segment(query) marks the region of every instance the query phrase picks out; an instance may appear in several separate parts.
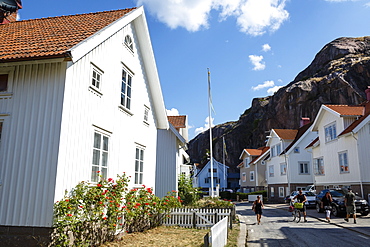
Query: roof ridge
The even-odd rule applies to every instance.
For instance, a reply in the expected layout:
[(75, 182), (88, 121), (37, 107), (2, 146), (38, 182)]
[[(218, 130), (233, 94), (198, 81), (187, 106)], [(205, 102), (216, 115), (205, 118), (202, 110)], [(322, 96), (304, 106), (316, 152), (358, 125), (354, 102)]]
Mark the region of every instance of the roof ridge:
[(109, 10), (96, 12), (82, 13), (66, 15), (57, 16), (53, 16), (38, 18), (22, 20), (14, 21), (3, 25), (9, 25), (13, 23), (27, 22), (31, 21), (35, 21), (51, 19), (62, 18), (74, 16), (94, 15), (105, 13), (114, 12), (130, 10), (128, 11), (130, 12), (135, 9), (137, 9), (137, 7), (134, 7), (130, 8), (123, 9)]

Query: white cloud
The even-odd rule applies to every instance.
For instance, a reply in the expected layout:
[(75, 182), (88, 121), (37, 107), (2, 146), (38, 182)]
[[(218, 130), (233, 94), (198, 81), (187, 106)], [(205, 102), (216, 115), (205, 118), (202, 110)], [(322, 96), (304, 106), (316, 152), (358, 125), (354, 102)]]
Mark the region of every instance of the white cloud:
[(268, 89), (267, 92), (269, 95), (272, 95), (276, 92), (281, 88), (284, 86), (275, 86), (273, 87)]
[(275, 85), (274, 81), (265, 81), (265, 82), (254, 87), (252, 87), (253, 92), (254, 91), (261, 90), (261, 89), (275, 86)]
[[(205, 123), (204, 127), (200, 127), (195, 129), (195, 135), (199, 135), (198, 134), (205, 131), (209, 129), (209, 118), (208, 116), (205, 120)], [(211, 125), (213, 128), (214, 124), (213, 123), (214, 119), (215, 118), (211, 118)]]
[(250, 62), (254, 65), (254, 66), (253, 70), (264, 70), (265, 68), (265, 63), (261, 60), (263, 60), (263, 56), (251, 55), (249, 55)]
[(271, 50), (271, 48), (269, 44), (266, 44), (262, 45), (262, 49), (265, 53), (266, 52)]
[(203, 28), (208, 28), (210, 15), (212, 10), (218, 11), (220, 22), (232, 16), (236, 18), (236, 22), (239, 27), (241, 32), (244, 32), (253, 36), (261, 35), (267, 31), (276, 31), (281, 25), (289, 17), (289, 13), (284, 9), (286, 0), (136, 0), (137, 5), (144, 5), (146, 9), (160, 21), (164, 23), (173, 29), (178, 27), (182, 27), (189, 31), (197, 31)]
[(166, 109), (167, 116), (179, 116), (179, 111), (177, 109), (173, 108), (170, 110)]

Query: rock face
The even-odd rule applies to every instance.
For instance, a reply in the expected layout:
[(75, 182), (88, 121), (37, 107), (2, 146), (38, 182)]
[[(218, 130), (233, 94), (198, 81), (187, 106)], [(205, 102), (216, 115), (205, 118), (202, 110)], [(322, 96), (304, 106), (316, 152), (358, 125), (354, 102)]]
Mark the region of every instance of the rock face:
[[(308, 67), (297, 75), (295, 79), (286, 86), (280, 89), (272, 96), (253, 99), (252, 106), (241, 115), (238, 121), (221, 124), (212, 128), (213, 146), (213, 157), (222, 163), (223, 157), (223, 136), (225, 140), (227, 153), (225, 164), (230, 167), (230, 172), (239, 172), (236, 166), (240, 163), (239, 156), (244, 148), (257, 148), (263, 146), (270, 129), (275, 128), (289, 128), (294, 129), (299, 128), (301, 117), (307, 117), (313, 120), (322, 104), (344, 104), (351, 105), (358, 104), (366, 100), (365, 90), (370, 84), (370, 37), (362, 37), (358, 38), (339, 38), (329, 43), (322, 48)], [(209, 147), (209, 130), (200, 134), (190, 141), (188, 152), (193, 162), (205, 163), (206, 151)]]

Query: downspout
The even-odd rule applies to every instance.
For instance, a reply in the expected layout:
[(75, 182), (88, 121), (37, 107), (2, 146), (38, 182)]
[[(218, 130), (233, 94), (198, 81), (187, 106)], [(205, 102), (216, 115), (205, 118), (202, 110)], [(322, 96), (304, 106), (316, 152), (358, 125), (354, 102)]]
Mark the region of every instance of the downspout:
[[(359, 170), (360, 184), (361, 196), (364, 198), (363, 188), (362, 177), (360, 162), (360, 157), (358, 157), (358, 166)], [(357, 154), (358, 156), (359, 145), (358, 140), (354, 135), (353, 131), (351, 131), (351, 133), (352, 137), (356, 140), (357, 148)]]

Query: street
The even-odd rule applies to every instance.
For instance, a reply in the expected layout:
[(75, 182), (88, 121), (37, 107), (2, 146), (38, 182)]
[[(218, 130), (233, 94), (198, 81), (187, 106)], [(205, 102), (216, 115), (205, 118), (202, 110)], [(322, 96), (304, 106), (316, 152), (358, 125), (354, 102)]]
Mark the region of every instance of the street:
[(287, 211), (289, 205), (285, 204), (266, 204), (262, 214), (261, 225), (256, 225), (256, 217), (251, 208), (252, 203), (237, 203), (236, 212), (239, 215), (240, 223), (246, 225), (246, 246), (250, 247), (259, 246), (339, 246), (343, 247), (352, 246), (369, 246), (370, 237), (369, 216), (361, 216), (357, 215), (357, 224), (354, 224), (352, 218), (346, 223), (343, 218), (331, 217), (331, 223), (325, 222), (325, 213), (317, 213), (315, 209), (307, 209), (307, 218), (308, 222), (303, 222), (303, 216), (300, 223), (292, 222), (292, 213)]

